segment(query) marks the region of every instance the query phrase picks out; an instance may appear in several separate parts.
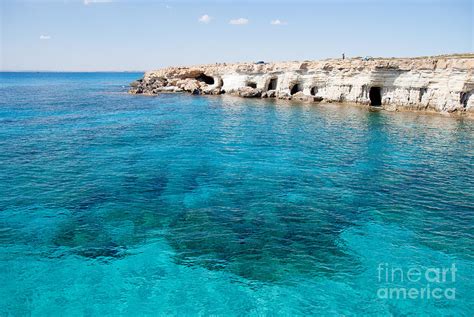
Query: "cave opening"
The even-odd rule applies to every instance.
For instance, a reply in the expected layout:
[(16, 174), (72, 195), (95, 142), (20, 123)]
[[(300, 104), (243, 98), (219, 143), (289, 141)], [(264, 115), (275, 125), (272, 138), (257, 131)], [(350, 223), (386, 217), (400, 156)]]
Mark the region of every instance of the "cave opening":
[(380, 106), (382, 105), (381, 94), (381, 88), (379, 87), (371, 87), (369, 91), (369, 97), (371, 105), (372, 106)]
[(472, 91), (466, 92), (462, 92), (460, 95), (460, 101), (461, 105), (465, 108), (467, 108), (467, 105), (471, 96), (473, 95), (474, 91), (474, 90)]
[(298, 83), (297, 83), (293, 85), (291, 89), (290, 94), (293, 95), (297, 93), (302, 91), (302, 86)]
[(256, 89), (257, 88), (257, 84), (254, 82), (248, 82), (247, 85), (247, 87), (250, 87)]
[(277, 86), (277, 78), (272, 78), (269, 82), (267, 88), (267, 90), (276, 90)]
[(419, 100), (417, 101), (422, 102), (422, 97), (423, 99), (424, 94), (426, 94), (427, 90), (427, 88), (420, 88), (419, 95)]
[(197, 77), (196, 76), (196, 80), (203, 82), (209, 85), (213, 85), (215, 82), (213, 77), (205, 75), (206, 74), (202, 73)]
[(313, 86), (310, 91), (310, 93), (313, 97), (314, 96), (318, 93), (318, 87), (314, 86)]

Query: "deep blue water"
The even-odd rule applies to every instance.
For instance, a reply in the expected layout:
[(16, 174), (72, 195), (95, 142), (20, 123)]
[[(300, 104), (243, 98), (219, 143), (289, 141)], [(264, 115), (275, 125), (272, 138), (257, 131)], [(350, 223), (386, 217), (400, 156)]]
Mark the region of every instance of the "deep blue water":
[[(130, 73), (0, 73), (0, 316), (150, 315), (289, 316), (300, 315), (345, 316), (472, 316), (474, 312), (474, 120), (436, 115), (376, 111), (341, 105), (305, 105), (221, 97), (192, 97), (187, 95), (127, 96), (127, 84), (142, 75)], [(380, 268), (419, 269), (422, 275), (427, 270), (453, 267), (457, 269), (454, 280), (434, 281), (425, 277), (416, 282), (397, 279), (387, 282)], [(443, 290), (455, 288), (455, 298), (386, 299), (378, 292), (385, 287), (422, 288), (428, 285)]]

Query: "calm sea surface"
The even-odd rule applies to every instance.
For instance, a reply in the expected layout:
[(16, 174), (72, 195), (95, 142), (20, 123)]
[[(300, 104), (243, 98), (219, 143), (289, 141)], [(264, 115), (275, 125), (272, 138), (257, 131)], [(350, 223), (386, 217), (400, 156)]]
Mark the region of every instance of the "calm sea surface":
[[(410, 315), (451, 316), (473, 316), (474, 310), (474, 120), (435, 115), (377, 112), (350, 106), (290, 104), (222, 97), (192, 97), (187, 95), (135, 96), (125, 94), (128, 83), (142, 76), (136, 73), (0, 73), (0, 316), (151, 315), (287, 316), (302, 315), (335, 316), (406, 316)], [(390, 288), (415, 289), (419, 297), (390, 298)], [(445, 269), (444, 279), (436, 275)]]

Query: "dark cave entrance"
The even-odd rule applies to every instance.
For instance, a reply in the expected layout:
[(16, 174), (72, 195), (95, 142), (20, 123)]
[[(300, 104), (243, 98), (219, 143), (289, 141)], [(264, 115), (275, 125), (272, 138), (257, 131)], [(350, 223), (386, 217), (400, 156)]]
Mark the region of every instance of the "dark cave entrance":
[(427, 88), (420, 88), (419, 96), (419, 100), (417, 100), (421, 103), (422, 101), (422, 97), (423, 99), (424, 94), (426, 94), (427, 90)]
[(297, 93), (302, 91), (302, 88), (300, 84), (298, 83), (296, 84), (294, 84), (291, 89), (290, 94), (293, 95)]
[(379, 87), (371, 87), (369, 93), (369, 95), (371, 106), (380, 106), (382, 105), (381, 94), (381, 88)]
[(250, 88), (256, 89), (257, 88), (257, 84), (254, 82), (248, 82), (247, 85), (247, 87), (252, 87)]
[(315, 86), (311, 88), (310, 94), (313, 96), (315, 96), (318, 92), (318, 87)]
[(277, 78), (273, 78), (269, 81), (268, 85), (267, 90), (276, 90), (277, 86)]
[(474, 91), (473, 89), (472, 91), (466, 92), (462, 92), (460, 95), (460, 102), (463, 107), (463, 108), (467, 108), (467, 105), (471, 96), (473, 95)]
[(196, 76), (196, 80), (203, 82), (209, 85), (213, 85), (215, 82), (213, 77), (208, 76), (203, 73), (201, 73), (197, 78)]

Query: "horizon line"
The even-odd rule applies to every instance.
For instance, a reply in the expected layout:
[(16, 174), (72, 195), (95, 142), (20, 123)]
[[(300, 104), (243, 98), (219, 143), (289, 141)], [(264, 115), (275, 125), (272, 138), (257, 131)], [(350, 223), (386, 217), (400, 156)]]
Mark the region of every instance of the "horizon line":
[[(21, 72), (29, 72), (72, 73), (76, 72), (79, 73), (93, 73), (95, 72), (100, 73), (115, 72), (119, 73), (130, 72), (144, 72), (172, 67), (189, 67), (206, 65), (217, 64), (236, 64), (257, 62), (256, 61), (239, 61), (215, 62), (204, 64), (203, 63), (197, 64), (189, 64), (185, 63), (170, 65), (164, 65), (147, 69), (147, 70), (81, 70), (33, 70), (35, 69), (27, 70), (16, 70), (10, 69), (4, 70), (0, 69), (0, 73), (14, 72), (18, 73)], [(380, 56), (359, 56), (345, 57), (346, 60), (357, 59), (368, 57), (372, 59), (408, 59), (431, 58), (474, 58), (474, 52), (460, 52), (458, 53), (450, 53), (431, 55), (400, 56), (399, 57), (393, 56), (388, 57)], [(342, 59), (341, 57), (327, 57), (325, 58), (297, 60), (288, 60), (266, 61), (264, 62), (273, 63), (297, 62), (314, 61), (320, 61)]]
[(0, 73), (139, 73), (146, 72), (146, 70), (0, 70)]

